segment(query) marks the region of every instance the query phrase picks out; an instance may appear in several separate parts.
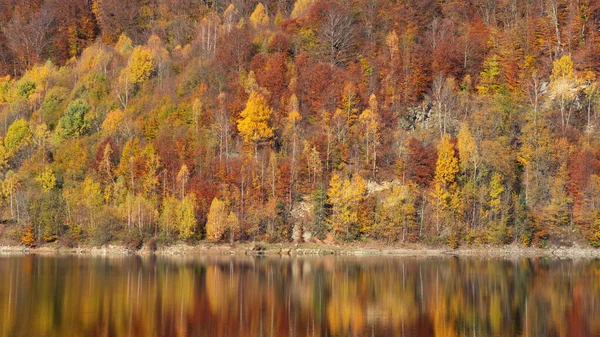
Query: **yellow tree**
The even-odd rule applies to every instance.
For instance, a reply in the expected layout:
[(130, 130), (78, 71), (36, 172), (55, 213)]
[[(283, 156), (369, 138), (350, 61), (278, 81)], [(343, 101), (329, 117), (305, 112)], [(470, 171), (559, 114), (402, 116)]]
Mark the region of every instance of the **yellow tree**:
[(507, 237), (506, 224), (503, 217), (503, 211), (502, 196), (505, 190), (503, 184), (503, 176), (499, 173), (494, 173), (490, 181), (489, 196), (490, 197), (489, 204), (489, 215), (490, 237), (492, 243), (501, 244), (505, 242)]
[(189, 179), (190, 172), (185, 164), (183, 164), (180, 169), (177, 175), (176, 179), (180, 186), (181, 192), (181, 198), (183, 199), (185, 196), (185, 189), (187, 182)]
[(256, 157), (258, 144), (273, 137), (274, 133), (272, 127), (270, 127), (269, 122), (272, 112), (273, 112), (263, 95), (254, 91), (250, 96), (246, 104), (246, 108), (240, 113), (240, 118), (238, 121), (238, 130), (246, 143), (252, 143), (254, 147), (255, 158)]
[(263, 4), (262, 3), (258, 3), (254, 10), (249, 19), (254, 28), (258, 28), (268, 26), (270, 21), (269, 22), (269, 17)]
[(240, 227), (238, 218), (237, 217), (234, 212), (229, 212), (229, 214), (226, 220), (226, 225), (229, 230), (230, 238), (230, 242), (233, 243), (234, 241), (236, 231), (238, 231)]
[(446, 213), (450, 208), (453, 196), (456, 189), (456, 175), (459, 171), (459, 167), (458, 160), (455, 155), (454, 145), (447, 134), (442, 137), (442, 138), (438, 146), (438, 157), (435, 171), (433, 196), (436, 201), (436, 223), (438, 234), (440, 229), (440, 216)]
[(227, 217), (226, 206), (225, 202), (217, 198), (214, 198), (211, 203), (207, 217), (206, 230), (206, 235), (207, 239), (212, 240), (220, 240), (225, 232), (227, 223)]
[(576, 89), (578, 81), (573, 69), (573, 62), (571, 58), (565, 55), (558, 60), (554, 61), (551, 77), (550, 88), (550, 97), (557, 106), (561, 117), (561, 127), (563, 132), (565, 131), (565, 127), (569, 125), (572, 112), (572, 104), (571, 104), (576, 97), (578, 91)]
[(176, 228), (178, 221), (178, 214), (179, 201), (175, 196), (169, 195), (163, 200), (162, 204), (162, 208), (159, 220), (160, 229), (168, 238), (172, 230)]
[(43, 192), (47, 192), (51, 190), (55, 187), (56, 183), (56, 178), (52, 169), (48, 167), (37, 176), (36, 176), (35, 180), (41, 185)]
[(376, 171), (377, 151), (377, 147), (379, 144), (379, 135), (380, 121), (381, 119), (379, 115), (378, 106), (376, 96), (372, 94), (369, 100), (369, 108), (365, 110), (359, 117), (359, 121), (361, 125), (365, 144), (366, 160), (367, 164), (371, 163), (373, 177), (375, 177)]
[(476, 140), (471, 133), (466, 123), (463, 123), (457, 137), (457, 145), (460, 155), (460, 159), (459, 163), (461, 172), (465, 177), (466, 181), (463, 187), (463, 197), (462, 203), (465, 210), (470, 209), (470, 214), (465, 214), (466, 222), (470, 224), (473, 229), (476, 223), (477, 189), (477, 172), (480, 160)]
[(81, 185), (81, 198), (80, 202), (88, 209), (90, 226), (93, 229), (95, 225), (95, 218), (96, 210), (99, 208), (103, 201), (103, 198), (100, 184), (93, 181), (93, 179), (88, 176), (84, 180)]
[(360, 175), (356, 174), (351, 179), (346, 179), (342, 180), (335, 172), (330, 182), (330, 187), (328, 191), (329, 202), (332, 206), (333, 210), (332, 223), (335, 234), (339, 236), (343, 234), (345, 239), (351, 239), (361, 231), (359, 219), (360, 207), (366, 194), (366, 184)]
[(302, 118), (299, 112), (299, 107), (298, 100), (295, 94), (293, 94), (290, 99), (289, 113), (286, 119), (285, 132), (286, 136), (289, 138), (291, 154), (291, 178), (289, 184), (289, 205), (291, 208), (293, 196), (294, 186), (297, 180), (298, 170), (297, 160), (298, 154), (298, 144), (299, 140), (298, 129), (298, 123)]
[(194, 234), (194, 230), (196, 225), (195, 208), (196, 200), (196, 196), (192, 193), (190, 193), (180, 202), (178, 212), (179, 217), (178, 222), (178, 227), (179, 235), (181, 239), (185, 240), (189, 238)]
[(134, 49), (129, 59), (128, 68), (128, 79), (131, 84), (136, 85), (140, 84), (149, 79), (151, 75), (154, 71), (154, 67), (152, 51), (148, 48), (143, 46), (138, 46), (134, 48)]

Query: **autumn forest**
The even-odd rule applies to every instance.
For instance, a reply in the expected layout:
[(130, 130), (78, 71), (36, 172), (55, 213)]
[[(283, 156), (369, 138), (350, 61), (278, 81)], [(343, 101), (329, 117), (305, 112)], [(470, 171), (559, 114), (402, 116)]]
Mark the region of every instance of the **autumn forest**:
[(295, 0), (25, 0), (0, 0), (0, 235), (3, 241), (33, 246), (53, 242), (63, 245), (120, 243), (132, 248), (180, 241), (349, 242), (459, 246), (512, 244), (540, 247), (569, 244), (600, 247), (600, 86), (600, 0)]

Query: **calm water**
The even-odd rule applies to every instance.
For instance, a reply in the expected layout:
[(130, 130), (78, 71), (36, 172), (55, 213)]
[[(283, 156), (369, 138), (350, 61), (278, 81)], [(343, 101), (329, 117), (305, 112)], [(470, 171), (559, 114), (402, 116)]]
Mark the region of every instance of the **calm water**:
[(525, 259), (513, 261), (452, 258), (423, 259), (390, 257), (370, 258), (329, 257), (313, 258), (232, 258), (184, 260), (180, 259), (125, 257), (76, 257), (0, 256), (0, 336), (312, 336), (600, 336), (600, 261), (584, 261)]

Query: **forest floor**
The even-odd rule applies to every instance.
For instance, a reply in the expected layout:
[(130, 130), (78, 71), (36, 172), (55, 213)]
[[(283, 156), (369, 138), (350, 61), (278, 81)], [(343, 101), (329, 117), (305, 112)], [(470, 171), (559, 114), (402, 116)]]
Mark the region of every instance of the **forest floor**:
[(383, 243), (371, 242), (335, 244), (324, 244), (304, 243), (300, 244), (286, 243), (279, 244), (261, 243), (237, 243), (233, 244), (210, 242), (201, 242), (194, 244), (179, 243), (167, 246), (159, 246), (154, 249), (145, 246), (138, 250), (133, 250), (121, 245), (112, 244), (99, 247), (89, 246), (67, 247), (52, 243), (33, 248), (7, 243), (0, 245), (0, 254), (68, 254), (100, 256), (105, 255), (132, 255), (183, 256), (187, 257), (194, 256), (237, 255), (294, 257), (295, 256), (319, 256), (332, 255), (355, 256), (394, 256), (417, 257), (432, 257), (455, 256), (493, 258), (514, 258), (537, 257), (570, 258), (600, 258), (600, 249), (574, 245), (569, 247), (563, 246), (554, 246), (543, 248), (524, 247), (519, 245), (491, 246), (476, 245), (472, 246), (464, 246), (457, 249), (441, 246), (411, 245), (390, 245)]

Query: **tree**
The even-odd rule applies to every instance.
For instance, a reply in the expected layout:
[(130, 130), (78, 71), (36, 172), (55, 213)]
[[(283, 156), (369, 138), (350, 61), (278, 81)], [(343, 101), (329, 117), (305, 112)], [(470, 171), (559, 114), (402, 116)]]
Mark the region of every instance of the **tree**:
[(86, 115), (90, 109), (89, 105), (83, 100), (79, 99), (70, 103), (62, 118), (60, 120), (59, 125), (61, 129), (61, 133), (64, 138), (75, 138), (85, 134), (88, 129), (88, 123), (86, 120)]
[(87, 208), (89, 212), (89, 219), (91, 227), (93, 228), (95, 223), (95, 214), (97, 209), (103, 202), (102, 192), (100, 184), (93, 181), (93, 179), (88, 176), (85, 179), (82, 184), (81, 189), (82, 202)]
[(178, 211), (179, 217), (178, 225), (179, 237), (184, 240), (189, 239), (194, 234), (197, 223), (195, 213), (196, 196), (193, 193), (189, 194), (180, 202)]
[(359, 210), (365, 196), (366, 190), (366, 184), (360, 175), (356, 174), (350, 179), (344, 179), (343, 182), (335, 172), (330, 181), (330, 187), (328, 191), (329, 202), (332, 206), (332, 220), (333, 230), (336, 235), (344, 237), (347, 240), (355, 238), (361, 229), (359, 226)]
[(43, 61), (43, 57), (46, 51), (52, 42), (50, 36), (51, 28), (55, 21), (55, 14), (51, 9), (49, 5), (45, 3), (38, 11), (25, 5), (17, 7), (11, 19), (4, 28), (4, 33), (8, 38), (9, 44), (27, 68), (38, 62)]
[(128, 78), (129, 82), (133, 85), (139, 85), (149, 79), (155, 69), (152, 51), (146, 47), (138, 46), (134, 48), (132, 53), (129, 59), (129, 62), (127, 67), (128, 71)]
[(389, 242), (398, 240), (405, 241), (409, 235), (411, 230), (417, 225), (416, 218), (415, 198), (412, 190), (414, 187), (409, 184), (406, 185), (394, 186), (391, 190), (389, 195), (382, 201), (381, 210), (381, 217), (375, 228), (379, 235), (385, 238)]
[(561, 129), (564, 134), (565, 130), (565, 127), (569, 125), (572, 112), (571, 102), (576, 98), (577, 92), (576, 87), (578, 83), (578, 80), (573, 71), (573, 62), (571, 58), (566, 55), (553, 62), (550, 86), (550, 99), (557, 104), (561, 120)]
[(317, 8), (321, 16), (321, 24), (318, 30), (318, 35), (322, 45), (322, 53), (327, 56), (329, 62), (331, 67), (337, 66), (346, 62), (352, 53), (352, 49), (354, 48), (355, 36), (354, 21), (351, 15), (342, 7), (333, 3), (326, 3), (323, 8)]
[(183, 164), (180, 169), (177, 175), (177, 182), (179, 183), (181, 192), (181, 199), (185, 199), (185, 191), (186, 185), (189, 179), (190, 173), (187, 167), (187, 165)]
[(269, 25), (270, 22), (269, 17), (263, 4), (259, 2), (255, 8), (249, 19), (251, 24), (252, 24), (255, 29), (258, 29)]
[(160, 231), (166, 235), (166, 237), (170, 237), (172, 232), (179, 228), (178, 222), (179, 222), (178, 210), (179, 204), (179, 200), (172, 195), (168, 195), (162, 202), (162, 207), (160, 216), (159, 221), (160, 227)]
[(214, 198), (211, 203), (211, 205), (207, 216), (206, 229), (206, 233), (207, 239), (212, 240), (221, 240), (222, 237), (227, 227), (227, 218), (226, 203), (218, 198)]
[(290, 15), (290, 18), (295, 19), (300, 17), (303, 16), (314, 2), (314, 0), (296, 0), (293, 7), (292, 11)]
[(52, 169), (48, 167), (43, 171), (36, 177), (36, 181), (41, 185), (43, 192), (48, 192), (55, 188), (56, 182), (56, 178)]
[(259, 143), (267, 140), (273, 137), (273, 129), (270, 127), (269, 122), (271, 115), (273, 111), (268, 105), (264, 97), (261, 93), (253, 92), (250, 95), (246, 104), (246, 108), (240, 113), (240, 119), (238, 119), (238, 130), (246, 143), (253, 143), (255, 156), (257, 155), (257, 148)]
[(448, 135), (444, 135), (441, 140), (438, 146), (438, 157), (435, 171), (433, 196), (436, 201), (436, 207), (437, 220), (436, 222), (437, 230), (438, 234), (440, 230), (440, 217), (451, 211), (452, 201), (456, 188), (456, 175), (459, 171), (458, 159), (456, 159), (454, 145)]
[(226, 221), (226, 225), (229, 231), (230, 239), (230, 243), (234, 244), (233, 243), (235, 238), (235, 234), (240, 228), (239, 220), (238, 219), (236, 215), (231, 210), (228, 215)]
[(312, 202), (311, 209), (312, 217), (312, 221), (309, 225), (309, 230), (312, 236), (320, 239), (324, 239), (327, 232), (327, 222), (326, 224), (327, 216), (327, 192), (324, 187), (320, 185), (313, 191), (311, 200)]
[(29, 124), (25, 119), (18, 119), (11, 124), (4, 139), (4, 146), (9, 156), (11, 156), (28, 145), (29, 145), (32, 139), (32, 133), (30, 129)]
[(369, 101), (369, 108), (363, 111), (363, 112), (359, 117), (359, 121), (361, 125), (361, 128), (364, 133), (366, 160), (367, 164), (371, 163), (372, 173), (374, 178), (376, 173), (377, 152), (377, 148), (379, 144), (379, 137), (380, 119), (378, 108), (377, 100), (374, 94), (371, 94)]

